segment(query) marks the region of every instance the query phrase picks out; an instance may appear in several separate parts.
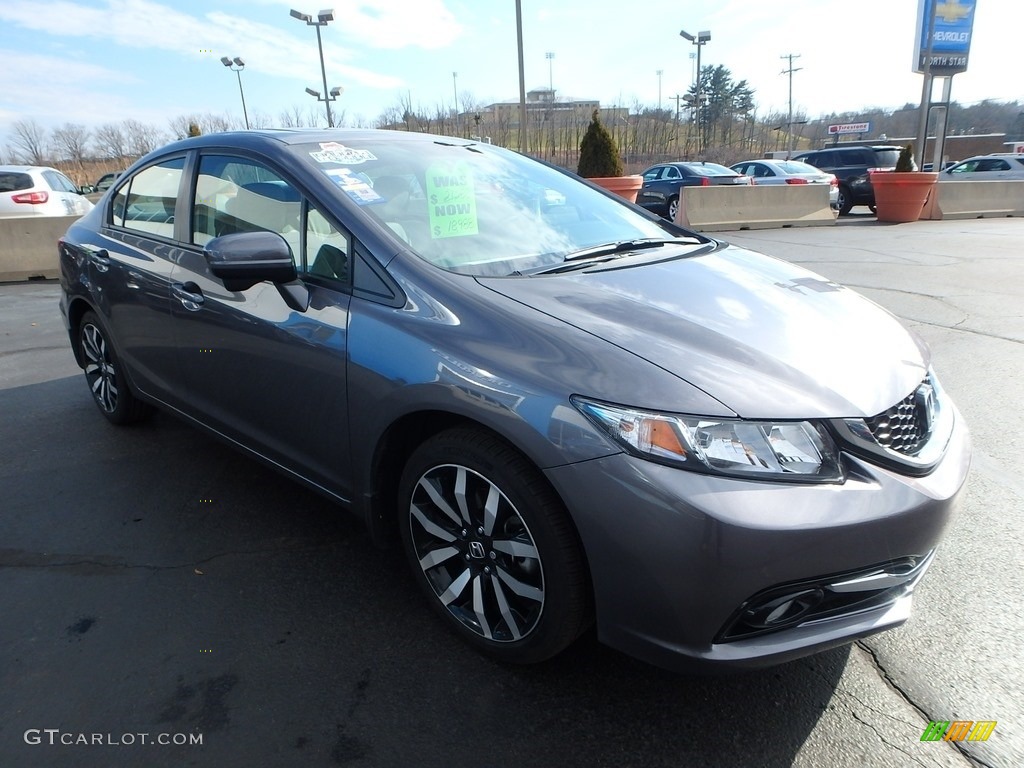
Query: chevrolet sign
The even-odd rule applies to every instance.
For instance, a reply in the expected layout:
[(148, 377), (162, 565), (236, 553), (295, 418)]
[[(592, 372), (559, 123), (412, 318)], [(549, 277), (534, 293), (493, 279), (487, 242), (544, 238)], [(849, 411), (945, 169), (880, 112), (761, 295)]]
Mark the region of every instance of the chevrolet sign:
[(976, 0), (919, 0), (915, 45), (914, 72), (925, 73), (928, 53), (928, 34), (934, 12), (934, 27), (931, 42), (931, 73), (938, 76), (949, 76), (966, 71), (971, 41)]

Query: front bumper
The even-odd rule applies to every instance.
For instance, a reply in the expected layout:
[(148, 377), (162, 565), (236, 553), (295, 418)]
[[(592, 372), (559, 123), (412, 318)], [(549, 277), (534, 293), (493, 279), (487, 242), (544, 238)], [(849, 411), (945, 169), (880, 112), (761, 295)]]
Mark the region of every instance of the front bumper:
[[(672, 468), (622, 454), (546, 470), (546, 474), (565, 501), (579, 530), (592, 575), (599, 638), (606, 644), (660, 666), (685, 671), (701, 666), (760, 667), (808, 655), (902, 624), (909, 616), (912, 589), (923, 573), (951, 517), (969, 468), (971, 444), (959, 413), (945, 456), (931, 473), (923, 477), (905, 476), (844, 453), (847, 480), (841, 485), (800, 485), (723, 478)], [(874, 566), (904, 562), (912, 556), (918, 564), (883, 598), (753, 635), (722, 640), (742, 609), (768, 590), (795, 584), (835, 584)]]

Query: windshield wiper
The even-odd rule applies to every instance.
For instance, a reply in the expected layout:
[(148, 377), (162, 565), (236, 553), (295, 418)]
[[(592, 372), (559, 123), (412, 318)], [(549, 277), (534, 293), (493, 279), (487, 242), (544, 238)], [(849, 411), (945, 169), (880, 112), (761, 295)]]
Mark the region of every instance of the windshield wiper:
[(640, 250), (672, 245), (681, 245), (685, 241), (681, 238), (671, 239), (648, 238), (617, 241), (589, 247), (570, 252), (563, 256), (563, 261), (553, 265), (513, 272), (517, 276), (528, 275), (551, 274), (576, 270), (592, 265), (612, 260), (619, 254), (630, 253)]
[(679, 243), (678, 239), (663, 239), (651, 238), (649, 239), (637, 239), (618, 241), (589, 247), (570, 252), (564, 256), (563, 263), (601, 256), (610, 255), (644, 249)]

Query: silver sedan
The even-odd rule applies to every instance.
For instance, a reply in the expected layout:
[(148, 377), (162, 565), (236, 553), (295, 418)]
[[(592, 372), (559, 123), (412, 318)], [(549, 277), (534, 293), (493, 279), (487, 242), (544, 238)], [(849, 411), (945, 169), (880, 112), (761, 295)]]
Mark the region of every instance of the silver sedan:
[(732, 170), (752, 178), (754, 185), (815, 184), (829, 184), (829, 203), (834, 208), (838, 206), (839, 186), (836, 176), (803, 162), (791, 160), (765, 160), (746, 160), (731, 166)]

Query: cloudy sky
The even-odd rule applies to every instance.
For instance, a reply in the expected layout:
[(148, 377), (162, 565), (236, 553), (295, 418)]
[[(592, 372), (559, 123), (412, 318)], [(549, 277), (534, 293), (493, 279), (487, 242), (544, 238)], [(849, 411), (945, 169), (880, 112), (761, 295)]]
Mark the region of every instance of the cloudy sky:
[[(794, 104), (811, 117), (870, 106), (895, 107), (920, 100), (922, 78), (911, 71), (918, 0), (641, 0), (522, 0), (526, 88), (553, 86), (563, 96), (600, 99), (603, 104), (658, 104), (659, 88), (664, 107), (693, 80), (692, 46), (678, 35), (680, 29), (711, 31), (712, 39), (702, 50), (702, 65), (724, 65), (754, 88), (759, 110), (787, 108), (787, 81), (782, 54), (795, 53)], [(14, 120), (32, 118), (48, 128), (70, 121), (92, 125), (132, 118), (166, 129), (170, 118), (188, 113), (229, 113), (242, 118), (237, 77), (221, 65), (220, 56), (241, 56), (247, 64), (241, 76), (250, 115), (258, 111), (276, 123), (282, 110), (322, 108), (303, 88), (322, 90), (315, 30), (288, 15), (291, 8), (315, 14), (320, 8), (294, 5), (307, 0), (0, 0), (0, 143)], [(338, 103), (350, 125), (357, 117), (370, 122), (405, 95), (429, 112), (470, 95), (481, 103), (519, 98), (514, 0), (333, 0), (336, 20), (322, 30), (328, 85), (345, 89)], [(1019, 1), (981, 0), (977, 4), (969, 70), (954, 79), (953, 98), (965, 104), (987, 99), (1024, 101), (1024, 83), (1017, 53), (1021, 45)], [(942, 0), (972, 4), (975, 0)]]

